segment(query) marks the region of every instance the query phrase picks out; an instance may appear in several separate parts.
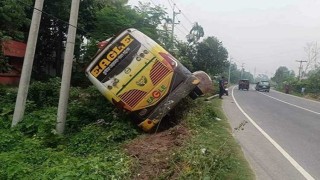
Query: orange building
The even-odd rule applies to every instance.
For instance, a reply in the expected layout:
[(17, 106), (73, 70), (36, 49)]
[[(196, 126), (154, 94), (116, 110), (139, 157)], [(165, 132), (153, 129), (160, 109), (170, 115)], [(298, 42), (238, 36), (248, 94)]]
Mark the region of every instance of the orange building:
[(0, 84), (3, 85), (18, 85), (19, 83), (22, 68), (23, 64), (23, 60), (25, 55), (26, 48), (26, 44), (24, 43), (12, 40), (6, 40), (1, 42), (2, 51), (4, 56), (8, 59), (8, 62), (11, 68), (10, 67), (11, 70), (7, 72), (0, 72)]

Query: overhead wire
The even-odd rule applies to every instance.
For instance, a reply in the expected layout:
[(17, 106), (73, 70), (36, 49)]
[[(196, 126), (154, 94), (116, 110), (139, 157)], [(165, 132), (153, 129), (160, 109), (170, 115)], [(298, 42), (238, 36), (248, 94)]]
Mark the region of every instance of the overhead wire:
[(180, 31), (183, 35), (187, 36), (189, 34), (184, 32), (178, 27), (175, 28)]
[[(181, 26), (185, 29), (183, 30), (187, 30), (185, 31), (189, 33), (190, 30), (189, 30), (183, 25), (184, 24), (180, 22), (182, 21), (178, 21), (181, 23), (177, 24)], [(178, 17), (177, 19), (179, 20)]]
[(72, 27), (76, 28), (76, 29), (81, 31), (87, 33), (86, 31), (82, 29), (77, 26), (73, 25), (68, 22), (57, 17), (49, 13), (47, 13), (47, 12), (34, 7), (33, 6), (26, 3), (22, 1), (18, 0), (18, 2), (27, 6), (31, 9), (36, 10), (47, 16), (59, 21), (63, 23)]
[[(170, 0), (167, 0), (172, 10), (174, 11), (174, 7), (170, 2)], [(173, 3), (174, 5), (176, 4), (174, 3)]]
[[(191, 24), (192, 27), (194, 23), (192, 23), (192, 21), (186, 15), (185, 13), (183, 13), (183, 11), (181, 11), (181, 9), (177, 6), (177, 4), (173, 2), (173, 0), (170, 0), (171, 2), (175, 4), (175, 7), (178, 9), (184, 17)], [(169, 0), (168, 0), (169, 1)]]
[(156, 6), (157, 6), (154, 2), (153, 0), (150, 0), (153, 5)]

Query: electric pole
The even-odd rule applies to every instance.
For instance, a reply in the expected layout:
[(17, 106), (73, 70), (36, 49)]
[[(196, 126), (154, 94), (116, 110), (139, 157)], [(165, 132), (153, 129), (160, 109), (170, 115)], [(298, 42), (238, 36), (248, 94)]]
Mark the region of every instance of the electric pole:
[(254, 84), (256, 81), (256, 66), (254, 69)]
[(14, 111), (12, 123), (12, 127), (14, 126), (23, 119), (25, 108), (28, 91), (32, 70), (37, 41), (40, 24), (44, 0), (36, 0), (35, 3), (32, 18), (31, 24), (29, 32), (27, 44), (26, 51), (23, 63), (23, 66), (20, 79), (18, 92)]
[(62, 78), (61, 87), (60, 92), (58, 109), (57, 116), (57, 120), (56, 129), (58, 134), (63, 134), (65, 127), (66, 118), (68, 102), (71, 76), (73, 59), (74, 53), (74, 49), (76, 33), (77, 24), (79, 8), (80, 0), (72, 0), (70, 16), (69, 22), (68, 33), (66, 48), (66, 50), (64, 58), (64, 62)]
[(241, 68), (241, 80), (243, 75), (244, 69), (244, 63), (242, 63)]
[(176, 15), (180, 14), (181, 12), (181, 10), (178, 11), (180, 12), (175, 12), (175, 8), (176, 4), (174, 4), (173, 9), (173, 17), (172, 21), (171, 36), (171, 47), (173, 51), (174, 45), (174, 27), (175, 25), (180, 23), (180, 22), (179, 20), (176, 24), (175, 19)]
[(229, 70), (228, 75), (229, 73), (228, 78), (228, 82), (230, 85), (231, 81), (230, 83), (231, 75), (231, 67), (232, 57), (230, 57), (230, 61), (229, 64), (230, 62), (229, 66)]
[(301, 61), (295, 61), (300, 63), (299, 70), (298, 80), (300, 81), (301, 76), (302, 64), (303, 62), (307, 62), (308, 61), (304, 61), (300, 60)]

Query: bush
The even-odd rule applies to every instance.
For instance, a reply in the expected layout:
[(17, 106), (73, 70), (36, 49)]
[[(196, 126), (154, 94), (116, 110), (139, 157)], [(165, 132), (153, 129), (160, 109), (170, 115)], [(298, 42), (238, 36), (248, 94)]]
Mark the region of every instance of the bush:
[(4, 128), (5, 129), (11, 128), (10, 127), (11, 125), (12, 115), (14, 111), (16, 96), (16, 89), (8, 87), (2, 86), (0, 86), (0, 125), (0, 129)]
[(55, 129), (57, 114), (57, 104), (59, 96), (60, 78), (54, 78), (45, 83), (43, 82), (34, 82), (30, 87), (28, 99), (24, 119), (14, 128), (10, 130), (16, 95), (16, 89), (4, 88), (0, 88), (0, 159), (0, 179), (34, 179), (122, 179), (129, 177), (131, 161), (129, 157), (121, 150), (121, 145), (127, 140), (136, 137), (138, 133), (137, 127), (131, 123), (128, 117), (118, 111), (112, 104), (107, 101), (95, 87), (89, 87), (85, 89), (77, 88), (71, 88), (68, 111), (66, 133), (63, 137), (56, 134)]
[(7, 129), (0, 129), (0, 153), (5, 152), (11, 151), (13, 149), (24, 139), (23, 134), (18, 131)]
[(82, 129), (81, 133), (75, 135), (71, 137), (67, 147), (67, 151), (75, 156), (83, 156), (94, 155), (103, 152), (107, 151), (112, 150), (116, 147), (115, 145), (123, 142), (128, 139), (131, 139), (137, 135), (137, 131), (136, 131), (130, 126), (122, 126), (124, 125), (119, 126), (120, 124), (115, 122), (113, 123), (101, 126), (95, 125), (88, 125)]
[(85, 89), (75, 88), (71, 88), (70, 95), (70, 101), (68, 109), (68, 124), (67, 122), (68, 129), (71, 129), (75, 131), (79, 131), (81, 127), (91, 123), (95, 122), (100, 119), (104, 119), (109, 122), (113, 121), (115, 119), (114, 114), (115, 107), (101, 95), (101, 93), (94, 87), (92, 86)]
[(48, 82), (44, 82), (36, 81), (32, 83), (31, 84), (29, 90), (28, 96), (28, 100), (35, 102), (35, 103), (38, 108), (50, 106), (58, 106), (60, 87), (60, 82), (61, 82), (60, 78), (50, 78)]

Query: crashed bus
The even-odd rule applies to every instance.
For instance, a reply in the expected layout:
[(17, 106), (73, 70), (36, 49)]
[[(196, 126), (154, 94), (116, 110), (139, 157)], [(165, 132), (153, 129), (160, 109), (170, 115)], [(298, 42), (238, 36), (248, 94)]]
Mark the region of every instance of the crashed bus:
[(200, 80), (186, 68), (176, 59), (157, 43), (138, 30), (131, 28), (122, 32), (111, 39), (107, 43), (97, 54), (86, 70), (86, 74), (89, 79), (107, 99), (117, 107), (129, 113), (134, 122), (145, 131), (150, 131), (172, 108), (182, 99), (190, 94), (193, 98), (204, 93), (197, 85), (200, 85)]

